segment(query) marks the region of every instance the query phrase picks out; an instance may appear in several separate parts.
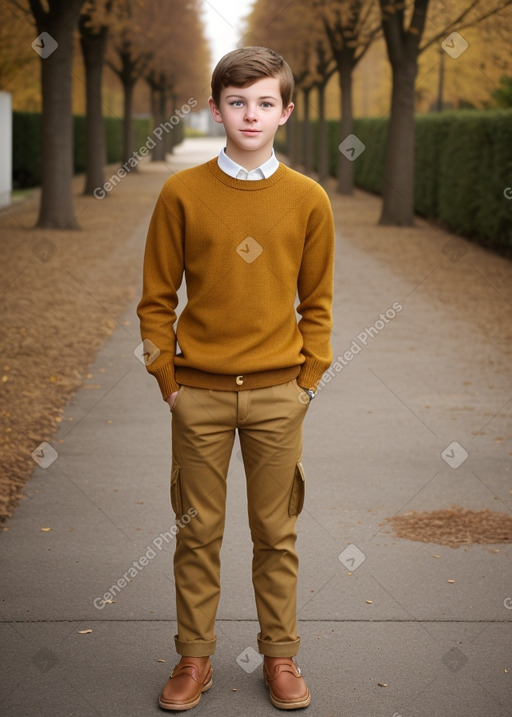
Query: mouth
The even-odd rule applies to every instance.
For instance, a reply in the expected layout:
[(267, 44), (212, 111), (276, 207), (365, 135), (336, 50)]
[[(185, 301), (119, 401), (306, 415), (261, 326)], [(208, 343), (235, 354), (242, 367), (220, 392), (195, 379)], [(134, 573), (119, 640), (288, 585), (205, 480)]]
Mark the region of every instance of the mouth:
[(244, 129), (240, 130), (244, 135), (251, 136), (255, 136), (260, 134), (261, 132), (260, 130), (248, 129)]

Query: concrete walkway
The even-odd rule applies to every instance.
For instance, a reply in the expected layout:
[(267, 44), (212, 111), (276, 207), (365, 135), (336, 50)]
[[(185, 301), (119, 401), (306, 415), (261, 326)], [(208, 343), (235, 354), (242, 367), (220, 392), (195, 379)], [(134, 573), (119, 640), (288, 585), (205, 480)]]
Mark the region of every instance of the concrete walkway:
[[(382, 521), (400, 512), (446, 508), (453, 504), (511, 512), (510, 477), (510, 418), (501, 411), (511, 397), (510, 375), (488, 362), (494, 347), (414, 286), (339, 236), (336, 284), (334, 351), (341, 366), (311, 405), (305, 424), (304, 463), (307, 475), (307, 501), (299, 523), (300, 585), (298, 602), (302, 645), (298, 659), (312, 692), (312, 706), (301, 712), (316, 717), (510, 717), (512, 713), (512, 545), (458, 548), (394, 539)], [(140, 342), (134, 301), (90, 368), (91, 378), (69, 403), (59, 432), (50, 443), (59, 456), (46, 468), (38, 466), (1, 541), (0, 647), (1, 652), (0, 713), (5, 717), (26, 715), (102, 717), (161, 714), (156, 699), (176, 660), (172, 637), (175, 632), (172, 517), (169, 501), (170, 416), (154, 381), (133, 353)], [(257, 626), (250, 574), (251, 545), (247, 523), (243, 468), (235, 446), (229, 475), (228, 520), (222, 554), (223, 590), (217, 623), (218, 650), (214, 658), (214, 685), (192, 714), (218, 717), (278, 714), (269, 702), (256, 649)], [(218, 153), (218, 140), (188, 140), (175, 152), (173, 170), (203, 161)], [(36, 455), (45, 466), (54, 455), (43, 447)], [(145, 222), (134, 237), (143, 252)]]

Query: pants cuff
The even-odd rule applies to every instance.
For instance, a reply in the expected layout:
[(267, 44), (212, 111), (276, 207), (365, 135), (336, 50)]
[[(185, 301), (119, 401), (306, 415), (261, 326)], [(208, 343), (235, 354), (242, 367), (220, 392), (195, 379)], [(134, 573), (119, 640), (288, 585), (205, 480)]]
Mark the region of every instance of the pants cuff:
[(217, 638), (215, 637), (211, 640), (203, 641), (205, 640), (183, 641), (178, 639), (178, 635), (174, 636), (176, 650), (179, 655), (191, 657), (200, 657), (213, 655), (215, 651)]
[(267, 640), (263, 640), (260, 633), (258, 636), (258, 651), (265, 656), (274, 657), (293, 657), (298, 654), (300, 643), (300, 637), (293, 641), (283, 642), (271, 642)]

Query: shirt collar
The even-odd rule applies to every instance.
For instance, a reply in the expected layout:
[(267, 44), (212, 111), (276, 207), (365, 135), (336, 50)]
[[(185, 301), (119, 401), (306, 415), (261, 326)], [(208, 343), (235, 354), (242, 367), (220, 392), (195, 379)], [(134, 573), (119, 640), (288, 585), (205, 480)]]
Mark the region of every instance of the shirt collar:
[(271, 158), (255, 169), (248, 171), (225, 154), (225, 149), (223, 148), (220, 153), (218, 159), (218, 165), (221, 170), (233, 178), (252, 180), (268, 179), (279, 167), (279, 162), (276, 157), (273, 148)]

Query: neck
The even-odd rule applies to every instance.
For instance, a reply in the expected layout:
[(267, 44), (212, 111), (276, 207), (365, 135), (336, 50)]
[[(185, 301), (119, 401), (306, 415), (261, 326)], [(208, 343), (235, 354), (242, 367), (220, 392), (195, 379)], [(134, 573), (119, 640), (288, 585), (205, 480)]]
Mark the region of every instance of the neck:
[(229, 145), (229, 140), (226, 145), (225, 152), (228, 157), (248, 171), (251, 171), (255, 169), (271, 158), (272, 154), (272, 145), (253, 151), (242, 151)]

